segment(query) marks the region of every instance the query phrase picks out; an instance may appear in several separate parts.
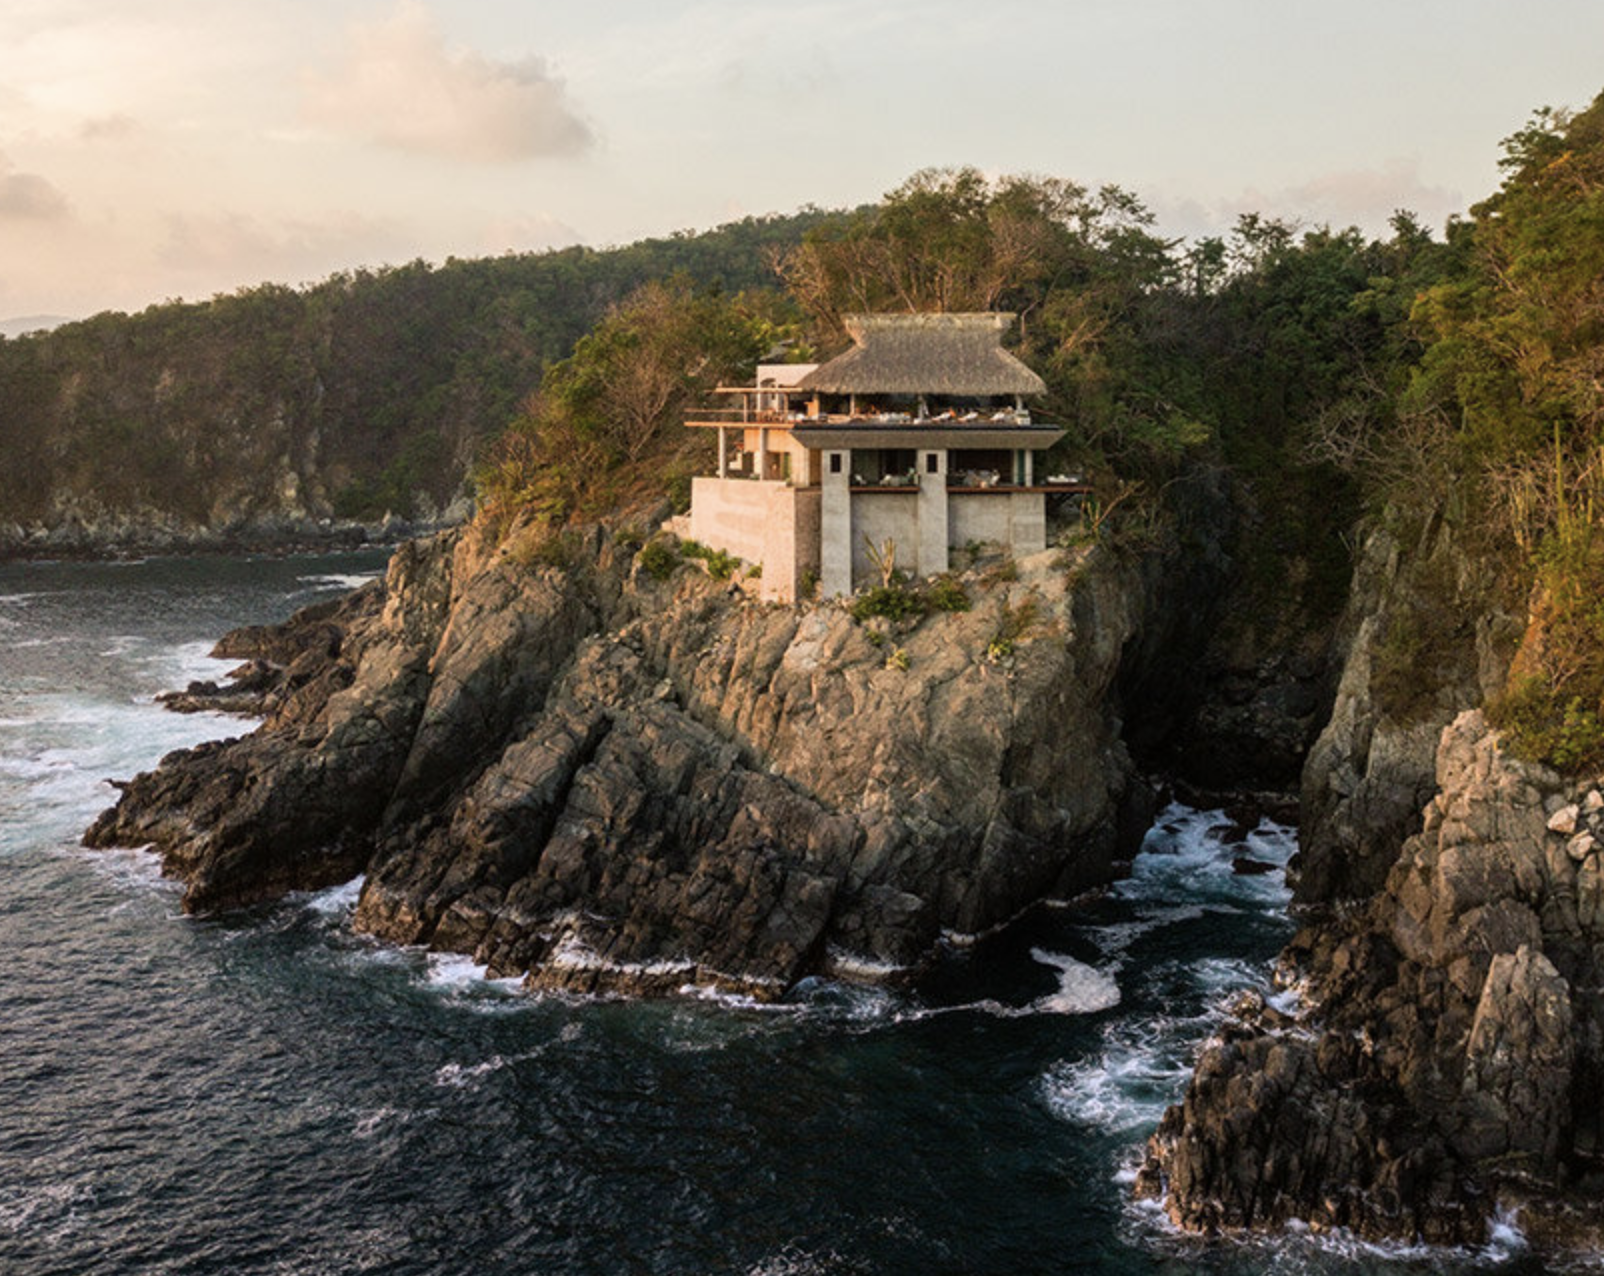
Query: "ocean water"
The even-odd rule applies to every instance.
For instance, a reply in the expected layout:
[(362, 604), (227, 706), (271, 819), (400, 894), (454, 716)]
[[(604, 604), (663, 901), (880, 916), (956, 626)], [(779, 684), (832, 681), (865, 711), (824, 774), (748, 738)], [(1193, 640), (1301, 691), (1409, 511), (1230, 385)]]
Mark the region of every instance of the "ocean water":
[(1236, 989), (1261, 983), (1290, 931), (1282, 873), (1240, 877), (1230, 867), (1239, 853), (1284, 865), (1294, 832), (1266, 823), (1233, 847), (1220, 814), (1173, 807), (1163, 813), (1130, 877), (1095, 902), (1042, 908), (1001, 934), (951, 951), (923, 987), (906, 993), (810, 980), (778, 1007), (707, 998), (660, 1004), (529, 996), (456, 959), (373, 944), (348, 926), (359, 883), (226, 917), (186, 918), (148, 853), (84, 851), (78, 834), (114, 794), (105, 780), (134, 774), (173, 748), (249, 729), (236, 719), (172, 716), (151, 703), (154, 693), (227, 668), (204, 653), (227, 627), (277, 618), (380, 571), (381, 557), (155, 560), (140, 563), (0, 565), (0, 1273), (722, 1273), (1445, 1272), (1542, 1270), (1507, 1228), (1476, 1253), (1374, 1248), (1294, 1233), (1260, 1242), (1207, 1244), (1171, 1233), (1156, 1209), (1131, 1204), (1128, 1184), (1143, 1143)]

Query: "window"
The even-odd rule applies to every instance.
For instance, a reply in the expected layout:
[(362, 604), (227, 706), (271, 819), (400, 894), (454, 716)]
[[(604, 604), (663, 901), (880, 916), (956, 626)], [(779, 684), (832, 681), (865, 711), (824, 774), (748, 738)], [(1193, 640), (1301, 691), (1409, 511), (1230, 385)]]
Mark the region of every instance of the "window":
[(842, 464), (843, 458), (841, 453), (837, 452), (832, 452), (829, 457), (830, 467), (830, 473), (835, 474), (841, 473), (843, 468)]
[(939, 473), (939, 454), (935, 452), (929, 452), (926, 458), (926, 472), (933, 475)]

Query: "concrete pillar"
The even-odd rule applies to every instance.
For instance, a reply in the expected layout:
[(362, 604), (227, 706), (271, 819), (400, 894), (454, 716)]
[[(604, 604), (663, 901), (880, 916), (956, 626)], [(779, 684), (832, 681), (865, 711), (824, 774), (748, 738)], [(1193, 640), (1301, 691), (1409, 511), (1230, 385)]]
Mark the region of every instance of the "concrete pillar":
[(823, 458), (820, 527), (820, 595), (825, 598), (852, 593), (852, 528), (850, 483), (851, 452), (844, 450), (825, 450)]
[(718, 477), (722, 479), (727, 477), (727, 439), (725, 426), (720, 425), (717, 430), (718, 438), (718, 466), (717, 471)]
[(947, 474), (948, 452), (944, 449), (918, 450), (916, 458), (918, 484), (917, 507), (918, 537), (916, 571), (918, 575), (927, 576), (945, 572), (949, 566), (948, 546), (949, 542)]
[(767, 480), (769, 476), (769, 433), (767, 429), (760, 427), (758, 431), (758, 440), (757, 477), (761, 480)]
[(1023, 486), (1028, 487), (1033, 486), (1033, 460), (1035, 453), (1030, 449), (1024, 449), (1022, 455), (1022, 464)]

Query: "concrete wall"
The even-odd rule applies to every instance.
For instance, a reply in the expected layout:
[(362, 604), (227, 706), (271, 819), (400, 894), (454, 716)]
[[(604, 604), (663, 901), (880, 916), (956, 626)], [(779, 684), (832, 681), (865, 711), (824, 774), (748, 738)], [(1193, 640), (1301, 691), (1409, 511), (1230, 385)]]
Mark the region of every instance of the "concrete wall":
[[(845, 455), (840, 472), (829, 473), (827, 452), (821, 488), (794, 488), (783, 482), (698, 477), (693, 479), (689, 537), (763, 567), (761, 596), (774, 602), (794, 602), (800, 595), (803, 574), (816, 573), (824, 597), (879, 583), (879, 574), (867, 551), (867, 540), (878, 546), (894, 541), (897, 566), (911, 574), (931, 575), (947, 568), (946, 547), (961, 547), (971, 541), (1003, 544), (1020, 556), (1041, 551), (1046, 545), (1045, 499), (1041, 493), (951, 493), (945, 487), (945, 474), (921, 472), (919, 490), (851, 493)], [(945, 542), (936, 547), (944, 525)]]
[(911, 574), (918, 573), (919, 525), (919, 499), (916, 490), (899, 492), (860, 492), (852, 494), (852, 536), (851, 541), (853, 586), (879, 584), (880, 577), (868, 554), (866, 538), (880, 548), (888, 539), (895, 543), (897, 566)]
[(782, 482), (697, 477), (693, 479), (689, 537), (763, 567), (760, 596), (770, 601), (794, 602), (799, 595), (802, 573), (819, 571), (820, 493), (816, 490), (798, 490)]
[(960, 547), (972, 542), (989, 542), (1009, 546), (1015, 554), (1022, 555), (1043, 551), (1046, 546), (1045, 497), (1040, 493), (982, 492), (949, 494), (949, 546)]

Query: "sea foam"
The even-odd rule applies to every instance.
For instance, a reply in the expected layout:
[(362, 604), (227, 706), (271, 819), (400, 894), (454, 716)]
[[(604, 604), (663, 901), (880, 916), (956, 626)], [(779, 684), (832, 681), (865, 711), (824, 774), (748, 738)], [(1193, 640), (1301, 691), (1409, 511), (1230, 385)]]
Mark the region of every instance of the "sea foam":
[(1121, 997), (1119, 985), (1113, 975), (1069, 956), (1032, 948), (1031, 957), (1039, 963), (1060, 971), (1059, 990), (1035, 1001), (1031, 1007), (1040, 1013), (1071, 1014), (1088, 1014), (1108, 1009), (1119, 1004)]

